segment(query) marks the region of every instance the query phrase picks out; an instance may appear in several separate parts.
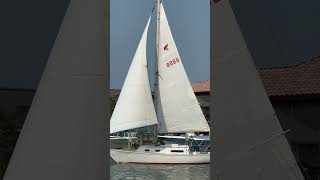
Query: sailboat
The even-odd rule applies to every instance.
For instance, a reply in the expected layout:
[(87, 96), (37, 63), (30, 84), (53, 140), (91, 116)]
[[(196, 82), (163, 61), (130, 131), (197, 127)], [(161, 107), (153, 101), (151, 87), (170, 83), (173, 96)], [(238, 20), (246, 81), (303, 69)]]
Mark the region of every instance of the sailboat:
[(110, 155), (112, 159), (119, 163), (134, 163), (187, 164), (210, 163), (210, 152), (205, 152), (193, 151), (188, 144), (158, 144), (156, 141), (158, 134), (175, 133), (209, 132), (210, 128), (202, 112), (185, 71), (168, 23), (162, 2), (157, 0), (157, 21), (156, 44), (156, 50), (157, 56), (155, 68), (156, 68), (154, 90), (154, 103), (153, 101), (149, 82), (146, 52), (147, 37), (151, 16), (149, 18), (141, 39), (131, 64), (117, 102), (110, 120), (110, 134), (122, 131), (149, 126), (154, 126), (155, 131), (154, 136), (155, 140), (154, 144), (148, 145), (142, 145), (136, 149), (122, 150), (124, 149), (110, 149)]

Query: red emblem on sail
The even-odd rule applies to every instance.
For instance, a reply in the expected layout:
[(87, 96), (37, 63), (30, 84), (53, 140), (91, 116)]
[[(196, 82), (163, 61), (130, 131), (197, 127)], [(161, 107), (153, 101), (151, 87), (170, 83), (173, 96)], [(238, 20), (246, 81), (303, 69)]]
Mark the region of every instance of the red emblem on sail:
[(168, 43), (164, 46), (163, 50), (164, 48), (164, 51), (168, 51)]

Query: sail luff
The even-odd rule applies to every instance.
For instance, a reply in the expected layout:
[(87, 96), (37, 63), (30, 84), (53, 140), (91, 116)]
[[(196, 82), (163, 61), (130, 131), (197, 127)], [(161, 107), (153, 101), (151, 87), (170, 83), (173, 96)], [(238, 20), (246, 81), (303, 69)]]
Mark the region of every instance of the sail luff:
[(110, 121), (110, 133), (113, 133), (146, 126), (157, 124), (157, 120), (153, 102), (150, 87), (148, 73), (146, 53), (146, 49), (147, 37), (151, 16), (150, 15), (137, 49), (131, 64), (122, 88)]
[(158, 121), (158, 133), (175, 133), (198, 132), (206, 132), (211, 130), (204, 116), (191, 86), (184, 68), (170, 29), (162, 3), (160, 3), (160, 26), (159, 49), (158, 70), (158, 83), (157, 104), (156, 108)]

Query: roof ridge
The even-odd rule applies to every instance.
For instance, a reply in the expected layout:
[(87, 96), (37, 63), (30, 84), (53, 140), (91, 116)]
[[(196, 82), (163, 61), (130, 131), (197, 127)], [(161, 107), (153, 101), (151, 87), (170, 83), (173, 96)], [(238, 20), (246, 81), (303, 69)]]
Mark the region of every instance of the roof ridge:
[(5, 90), (20, 91), (36, 91), (36, 89), (26, 88), (16, 88), (4, 87), (0, 87), (0, 90)]
[(209, 79), (207, 80), (203, 80), (191, 83), (191, 84), (202, 83), (209, 81), (211, 81)]
[(284, 66), (276, 66), (268, 67), (256, 68), (259, 70), (276, 69), (282, 69), (295, 67), (308, 63), (312, 62), (310, 61), (320, 60), (320, 55), (316, 55), (318, 56), (314, 56), (306, 60), (299, 62), (291, 64)]

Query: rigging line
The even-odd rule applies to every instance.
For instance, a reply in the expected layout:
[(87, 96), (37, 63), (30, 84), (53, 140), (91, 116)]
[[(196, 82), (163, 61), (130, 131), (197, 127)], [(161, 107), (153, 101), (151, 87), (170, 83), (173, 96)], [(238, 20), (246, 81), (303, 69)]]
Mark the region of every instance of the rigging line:
[(250, 147), (248, 150), (252, 150), (259, 146), (266, 144), (270, 142), (279, 137), (283, 136), (289, 132), (290, 132), (290, 129), (288, 129), (286, 130), (274, 135), (274, 136), (271, 137), (262, 142)]
[(215, 4), (214, 1), (215, 0), (210, 0), (210, 6), (213, 6)]
[(154, 10), (157, 3), (157, 0), (155, 0), (154, 4), (153, 5), (151, 13), (153, 13)]

